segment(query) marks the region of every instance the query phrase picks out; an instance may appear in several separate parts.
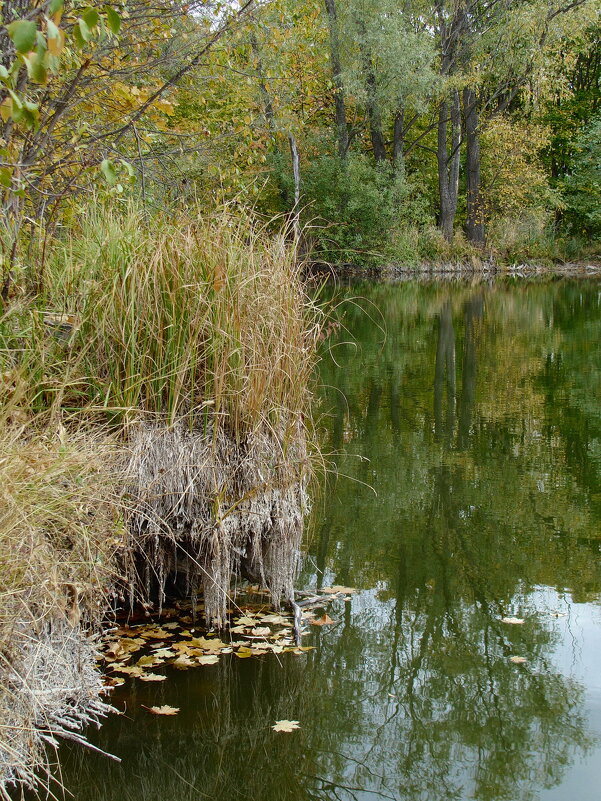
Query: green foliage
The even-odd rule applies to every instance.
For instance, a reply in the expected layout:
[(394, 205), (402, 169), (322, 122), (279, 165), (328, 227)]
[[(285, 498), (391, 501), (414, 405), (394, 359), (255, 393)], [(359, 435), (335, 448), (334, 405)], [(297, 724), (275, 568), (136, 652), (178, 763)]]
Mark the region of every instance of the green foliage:
[(601, 114), (594, 117), (574, 143), (574, 153), (571, 172), (563, 180), (565, 207), (564, 217), (572, 232), (577, 234), (597, 236), (601, 235)]
[(423, 211), (420, 202), (412, 197), (412, 188), (403, 174), (387, 164), (375, 165), (368, 156), (352, 154), (345, 162), (334, 156), (321, 157), (308, 165), (303, 176), (303, 195), (306, 206), (304, 218), (311, 226), (311, 234), (316, 240), (319, 257), (329, 261), (363, 263), (406, 257), (407, 244), (399, 236), (403, 224), (423, 221)]

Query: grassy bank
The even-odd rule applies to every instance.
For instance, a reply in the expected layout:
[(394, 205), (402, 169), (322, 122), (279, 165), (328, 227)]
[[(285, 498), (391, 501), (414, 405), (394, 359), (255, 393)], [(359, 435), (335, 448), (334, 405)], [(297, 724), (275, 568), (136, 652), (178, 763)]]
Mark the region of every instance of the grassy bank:
[[(2, 727), (0, 731), (0, 788), (12, 782), (34, 784), (34, 768), (44, 764), (41, 736), (66, 734), (55, 722), (70, 708), (76, 729), (99, 693), (91, 643), (81, 634), (93, 632), (116, 599), (160, 605), (168, 589), (194, 595), (203, 590), (208, 621), (222, 625), (231, 581), (242, 573), (256, 576), (270, 587), (275, 604), (290, 596), (297, 563), (310, 467), (310, 380), (318, 334), (317, 317), (305, 294), (295, 256), (284, 234), (268, 234), (254, 219), (224, 211), (209, 218), (150, 219), (134, 205), (119, 211), (88, 205), (63, 237), (34, 253), (35, 274), (25, 265), (0, 322), (0, 478), (4, 502), (0, 514), (0, 670)], [(86, 667), (77, 676), (62, 675), (64, 692), (49, 693), (43, 709), (36, 701), (36, 689), (49, 687), (48, 653), (61, 648)], [(26, 291), (43, 275), (44, 291), (35, 295)], [(65, 659), (63, 674), (74, 660)]]

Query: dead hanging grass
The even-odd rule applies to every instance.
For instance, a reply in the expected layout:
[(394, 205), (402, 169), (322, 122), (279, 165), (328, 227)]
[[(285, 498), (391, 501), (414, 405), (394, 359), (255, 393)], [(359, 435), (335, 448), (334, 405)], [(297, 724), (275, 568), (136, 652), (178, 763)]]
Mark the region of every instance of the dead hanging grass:
[(50, 781), (49, 762), (43, 741), (55, 742), (57, 736), (78, 739), (77, 730), (105, 713), (107, 708), (99, 699), (100, 681), (95, 666), (94, 644), (83, 634), (98, 627), (107, 607), (107, 600), (115, 581), (115, 551), (122, 545), (115, 522), (115, 505), (109, 499), (107, 464), (115, 458), (110, 445), (97, 434), (66, 435), (64, 429), (53, 430), (39, 421), (30, 421), (27, 427), (9, 424), (6, 411), (0, 419), (0, 795), (10, 783), (38, 787)]

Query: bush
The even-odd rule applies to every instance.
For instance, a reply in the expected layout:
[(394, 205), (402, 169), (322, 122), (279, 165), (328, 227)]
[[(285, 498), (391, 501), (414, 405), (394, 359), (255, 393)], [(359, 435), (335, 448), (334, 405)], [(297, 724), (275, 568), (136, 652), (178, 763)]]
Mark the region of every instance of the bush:
[(331, 262), (380, 263), (384, 260), (411, 260), (415, 256), (413, 236), (407, 234), (410, 222), (423, 222), (424, 213), (419, 202), (413, 196), (411, 187), (402, 172), (396, 171), (388, 164), (374, 165), (370, 157), (350, 154), (346, 162), (332, 156), (318, 158), (307, 167), (303, 176), (304, 221), (311, 227), (311, 234), (316, 243), (315, 256)]
[(564, 219), (569, 231), (573, 234), (583, 236), (599, 236), (601, 232), (601, 115), (596, 115), (575, 142), (575, 152), (572, 172), (563, 180), (563, 187), (565, 204)]

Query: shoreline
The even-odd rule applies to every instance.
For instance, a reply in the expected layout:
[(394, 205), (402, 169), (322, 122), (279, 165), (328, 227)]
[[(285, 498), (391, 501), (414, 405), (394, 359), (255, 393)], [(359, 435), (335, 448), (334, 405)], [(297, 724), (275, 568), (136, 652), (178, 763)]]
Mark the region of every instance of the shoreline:
[(475, 278), (488, 279), (503, 277), (532, 278), (581, 278), (601, 276), (601, 262), (576, 262), (551, 265), (545, 264), (526, 263), (513, 265), (506, 265), (493, 262), (487, 262), (477, 265), (466, 263), (425, 263), (409, 266), (394, 265), (362, 266), (350, 263), (328, 264), (321, 262), (311, 262), (306, 269), (307, 276), (314, 278), (325, 276), (333, 279), (400, 280), (423, 280), (436, 279), (459, 280)]

